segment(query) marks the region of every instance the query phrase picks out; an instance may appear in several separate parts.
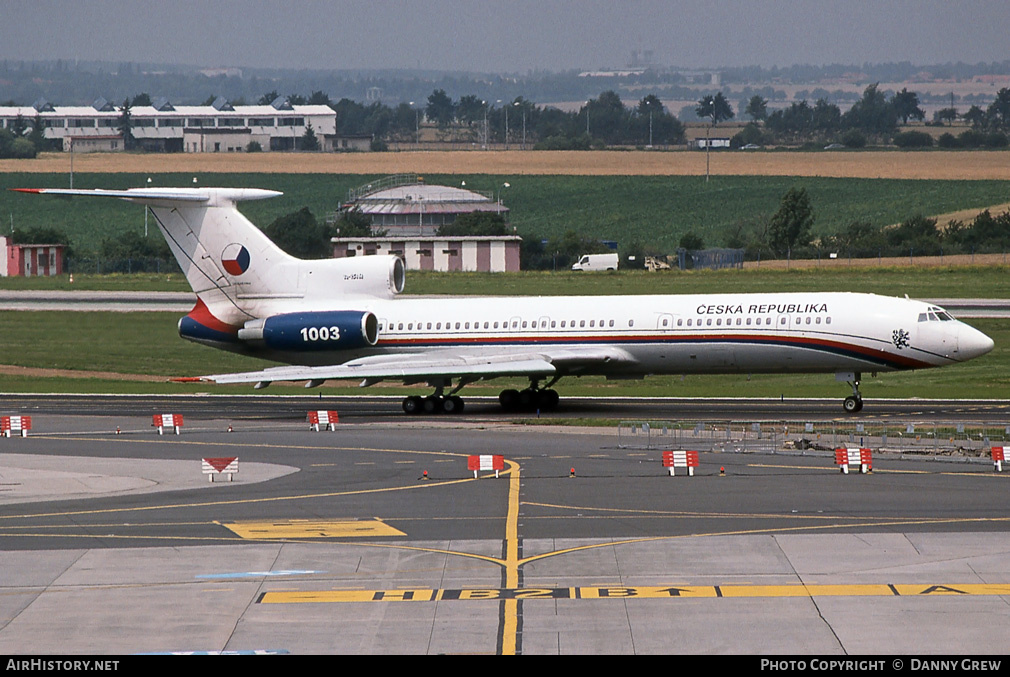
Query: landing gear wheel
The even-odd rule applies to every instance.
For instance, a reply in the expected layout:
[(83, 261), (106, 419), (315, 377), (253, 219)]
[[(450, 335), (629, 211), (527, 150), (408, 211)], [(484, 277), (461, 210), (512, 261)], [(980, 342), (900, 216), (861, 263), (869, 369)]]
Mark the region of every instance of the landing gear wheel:
[(404, 399), (402, 403), (402, 409), (406, 414), (413, 415), (421, 413), (422, 409), (422, 399), (417, 396), (409, 396)]
[(444, 410), (443, 403), (443, 398), (434, 395), (423, 398), (422, 407), (425, 414), (433, 414), (442, 412)]
[(512, 389), (505, 389), (499, 395), (499, 400), (500, 404), (505, 411), (509, 412), (517, 410), (519, 406), (520, 395), (519, 391)]
[(443, 411), (448, 414), (454, 414), (461, 413), (464, 408), (464, 401), (459, 396), (449, 396), (444, 399), (442, 406)]
[(538, 406), (541, 410), (548, 411), (553, 411), (557, 407), (560, 400), (560, 397), (556, 390), (549, 389), (538, 391)]
[(845, 398), (843, 405), (844, 409), (847, 413), (856, 413), (862, 410), (863, 406), (863, 400), (854, 396), (849, 397)]

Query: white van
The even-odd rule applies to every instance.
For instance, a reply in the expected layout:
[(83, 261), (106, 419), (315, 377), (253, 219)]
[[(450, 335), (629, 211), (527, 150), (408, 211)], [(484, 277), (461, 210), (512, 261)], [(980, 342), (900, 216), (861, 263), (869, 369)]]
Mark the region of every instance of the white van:
[(608, 271), (617, 270), (620, 256), (616, 253), (608, 253), (606, 254), (591, 254), (583, 255), (577, 263), (572, 266), (572, 271)]

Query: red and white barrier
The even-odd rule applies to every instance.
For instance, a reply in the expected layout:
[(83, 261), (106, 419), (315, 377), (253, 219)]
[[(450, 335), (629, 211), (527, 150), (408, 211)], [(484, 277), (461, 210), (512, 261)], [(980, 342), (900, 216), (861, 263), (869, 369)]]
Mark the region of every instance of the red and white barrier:
[(320, 410), (318, 411), (309, 411), (307, 415), (310, 426), (314, 431), (319, 432), (321, 424), (326, 429), (336, 431), (336, 425), (339, 421), (338, 412), (330, 410), (328, 411)]
[(208, 474), (211, 482), (213, 483), (215, 475), (228, 474), (228, 481), (231, 482), (233, 474), (238, 473), (238, 457), (222, 457), (218, 458), (202, 458), (202, 470), (204, 474)]
[(9, 438), (16, 434), (22, 437), (27, 437), (27, 431), (32, 428), (31, 416), (4, 416), (0, 418), (0, 431), (5, 436)]
[(494, 470), (496, 479), (499, 477), (499, 472), (504, 469), (504, 455), (470, 455), (468, 458), (468, 469), (473, 471), (476, 480), (479, 471), (489, 471)]
[(669, 476), (675, 476), (675, 468), (686, 468), (688, 476), (694, 476), (694, 468), (699, 467), (699, 459), (697, 451), (672, 450), (663, 452), (663, 466), (669, 468)]
[(1002, 464), (1005, 460), (1004, 447), (997, 447), (991, 447), (991, 455), (994, 465), (994, 469), (997, 473), (1002, 471)]
[(835, 463), (839, 466), (843, 474), (848, 474), (850, 466), (857, 466), (861, 474), (865, 474), (872, 471), (872, 453), (870, 449), (866, 448), (839, 448), (835, 450)]
[(180, 435), (180, 429), (183, 425), (183, 416), (180, 414), (154, 414), (152, 421), (152, 426), (158, 428), (159, 435), (164, 435), (164, 428), (173, 428), (176, 435)]

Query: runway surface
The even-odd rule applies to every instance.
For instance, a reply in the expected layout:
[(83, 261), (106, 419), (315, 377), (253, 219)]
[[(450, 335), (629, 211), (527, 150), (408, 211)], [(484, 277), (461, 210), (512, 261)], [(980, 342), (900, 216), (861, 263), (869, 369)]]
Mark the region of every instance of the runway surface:
[[(0, 439), (0, 646), (3, 653), (129, 653), (175, 651), (265, 650), (296, 653), (471, 653), (984, 654), (1002, 651), (991, 630), (1005, 621), (1010, 593), (1007, 481), (986, 459), (926, 460), (876, 456), (871, 473), (842, 475), (828, 452), (702, 453), (695, 476), (668, 476), (659, 449), (620, 444), (616, 428), (517, 427), (487, 406), (468, 407), (468, 416), (421, 419), (395, 414), (396, 401), (339, 399), (341, 422), (334, 432), (311, 432), (303, 417), (315, 398), (70, 398), (3, 396), (0, 413), (31, 413), (34, 427), (27, 438)], [(684, 402), (627, 404), (615, 415), (692, 407), (760, 419), (765, 404)], [(915, 404), (915, 411), (963, 411), (994, 421), (1007, 419), (1005, 402)], [(231, 482), (207, 480), (200, 459), (239, 457), (239, 470)], [(157, 435), (150, 413), (185, 407), (182, 434)], [(468, 470), (469, 455), (502, 455), (502, 476)], [(798, 419), (816, 416), (818, 404), (794, 402)], [(600, 402), (573, 403), (578, 415), (605, 409)]]

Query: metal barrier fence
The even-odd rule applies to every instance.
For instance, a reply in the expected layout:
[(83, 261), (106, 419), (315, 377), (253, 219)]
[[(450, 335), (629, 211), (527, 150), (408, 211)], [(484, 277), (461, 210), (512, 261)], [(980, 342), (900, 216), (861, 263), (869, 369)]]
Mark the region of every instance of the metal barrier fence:
[(868, 422), (811, 421), (807, 422), (783, 421), (740, 422), (736, 421), (621, 421), (618, 428), (619, 448), (667, 449), (677, 448), (704, 451), (750, 452), (759, 451), (768, 452), (811, 449), (827, 451), (846, 446), (870, 447), (877, 453), (918, 454), (940, 456), (988, 456), (990, 446), (1005, 446), (1010, 438), (1010, 425), (979, 422), (918, 422), (903, 420), (876, 420)]

